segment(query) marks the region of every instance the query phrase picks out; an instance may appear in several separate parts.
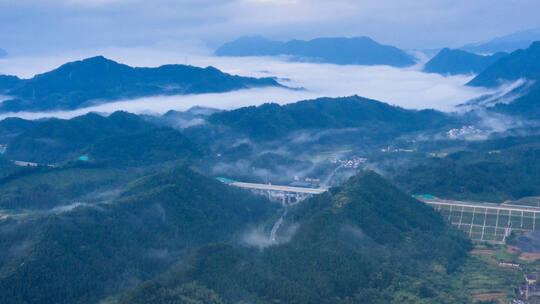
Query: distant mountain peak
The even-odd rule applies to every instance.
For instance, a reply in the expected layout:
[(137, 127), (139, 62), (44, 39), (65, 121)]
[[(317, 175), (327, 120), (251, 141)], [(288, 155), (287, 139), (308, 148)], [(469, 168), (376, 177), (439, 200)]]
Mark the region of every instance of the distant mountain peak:
[(536, 41), (532, 43), (529, 48), (531, 51), (534, 50), (540, 50), (540, 41)]
[(59, 70), (65, 67), (78, 67), (95, 66), (116, 65), (120, 65), (128, 67), (127, 65), (121, 64), (113, 60), (107, 58), (101, 55), (91, 57), (66, 63), (59, 67), (57, 70)]
[(494, 53), (503, 51), (506, 52), (512, 52), (519, 49), (526, 48), (534, 41), (540, 40), (540, 27), (534, 28), (516, 32), (510, 34), (495, 38), (485, 42), (474, 43), (468, 44), (460, 48), (472, 52), (483, 54), (488, 53)]
[(508, 54), (500, 52), (490, 56), (483, 56), (457, 49), (444, 48), (435, 56), (426, 63), (424, 67), (424, 71), (432, 73), (436, 73), (444, 75), (467, 74), (476, 74), (481, 72), (489, 66), (501, 58)]
[(100, 55), (92, 57), (86, 58), (80, 60), (69, 62), (63, 65), (64, 66), (74, 65), (93, 64), (121, 64), (117, 62)]
[(529, 48), (515, 51), (499, 60), (478, 75), (467, 84), (473, 86), (495, 87), (500, 85), (501, 81), (513, 81), (524, 78), (531, 80), (540, 80), (540, 41), (537, 41), (530, 44)]
[(283, 55), (290, 56), (292, 61), (300, 61), (323, 62), (343, 65), (347, 64), (370, 65), (386, 65), (398, 67), (410, 66), (415, 64), (415, 58), (403, 51), (393, 46), (379, 44), (371, 38), (365, 36), (348, 38), (346, 37), (322, 37), (309, 40), (293, 40), (285, 42), (269, 40), (259, 36), (253, 36), (251, 37), (242, 37), (234, 41), (230, 42), (224, 44), (215, 51), (216, 55), (221, 56), (278, 56)]
[(281, 86), (276, 80), (271, 78), (258, 78), (235, 76), (223, 72), (216, 68), (211, 66), (204, 68), (175, 64), (166, 65), (155, 68), (147, 68), (131, 67), (101, 56), (96, 56), (67, 63), (54, 70), (37, 75), (33, 78), (22, 80), (12, 76), (0, 76), (0, 92), (14, 98), (0, 103), (0, 112), (5, 111), (74, 109), (94, 104), (98, 101), (103, 102), (118, 99), (162, 95), (175, 95), (224, 92), (255, 87), (272, 86)]

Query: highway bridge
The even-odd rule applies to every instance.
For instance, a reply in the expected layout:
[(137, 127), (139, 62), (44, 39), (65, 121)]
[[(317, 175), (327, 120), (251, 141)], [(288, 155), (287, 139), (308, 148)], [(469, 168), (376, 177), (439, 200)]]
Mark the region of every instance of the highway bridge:
[(226, 178), (218, 177), (217, 180), (232, 186), (248, 189), (258, 194), (265, 195), (271, 200), (279, 200), (284, 206), (301, 201), (314, 195), (323, 193), (328, 189), (316, 188), (296, 187), (288, 186), (265, 184), (252, 183), (240, 182)]
[(427, 198), (418, 195), (416, 198), (439, 211), (449, 222), (465, 232), (474, 240), (498, 243), (504, 243), (506, 239), (512, 231), (519, 233), (524, 233), (533, 231), (540, 227), (540, 208), (531, 206), (500, 204), (486, 203), (476, 203), (441, 199), (433, 197)]

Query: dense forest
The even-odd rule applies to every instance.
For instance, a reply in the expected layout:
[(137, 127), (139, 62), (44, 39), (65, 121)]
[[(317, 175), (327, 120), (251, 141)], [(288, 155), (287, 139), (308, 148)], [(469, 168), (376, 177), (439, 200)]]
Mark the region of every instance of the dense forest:
[[(430, 207), (412, 198), (411, 194), (429, 193), (445, 198), (488, 201), (515, 199), (538, 193), (540, 148), (537, 136), (507, 136), (531, 132), (530, 127), (487, 136), (481, 140), (447, 137), (447, 130), (475, 122), (475, 115), (461, 116), (429, 110), (419, 111), (404, 109), (354, 95), (346, 98), (325, 98), (281, 106), (272, 104), (227, 111), (200, 108), (153, 117), (119, 112), (106, 116), (91, 113), (70, 119), (47, 119), (32, 121), (11, 118), (0, 122), (0, 139), (6, 148), (0, 158), (0, 247), (7, 249), (0, 252), (0, 295), (5, 303), (236, 303), (469, 303), (472, 297), (467, 288), (467, 271), (481, 271), (482, 260), (471, 270), (471, 242)], [(337, 185), (324, 193), (287, 208), (250, 193), (215, 181), (217, 175), (245, 181), (287, 183), (307, 176), (316, 177), (321, 185)], [(276, 240), (269, 240), (271, 228), (281, 218)], [(16, 166), (15, 160), (34, 161), (38, 166)], [(387, 174), (384, 178), (365, 168)]]
[[(540, 232), (540, 40), (540, 27), (492, 39), (488, 36), (539, 23), (540, 1), (491, 1), (487, 10), (479, 1), (371, 1), (244, 0), (228, 1), (81, 1), (0, 1), (0, 48), (0, 71), (0, 304), (468, 304), (540, 304)], [(478, 42), (450, 49), (475, 37)], [(236, 35), (260, 32), (269, 37)], [(335, 36), (320, 37), (315, 31)]]
[(25, 216), (23, 220), (9, 219), (0, 221), (0, 247), (7, 249), (0, 252), (0, 294), (3, 303), (83, 303), (96, 302), (106, 296), (137, 285), (141, 281), (147, 280), (162, 272), (189, 252), (193, 247), (204, 243), (230, 240), (247, 225), (264, 221), (276, 207), (261, 197), (256, 197), (195, 173), (185, 167), (178, 167), (137, 179), (109, 197), (102, 197), (99, 203), (83, 202), (55, 208), (43, 213), (32, 213)]
[[(529, 143), (523, 138), (511, 140), (498, 140), (490, 141), (475, 145), (481, 149), (476, 151), (458, 152), (443, 158), (431, 158), (420, 164), (397, 174), (394, 180), (409, 193), (416, 194), (430, 194), (444, 198), (463, 200), (488, 201), (501, 203), (506, 200), (513, 200), (529, 196), (536, 196), (540, 191), (540, 146), (537, 137), (528, 138)], [(526, 143), (515, 145), (511, 144), (516, 140)], [(494, 148), (489, 151), (484, 148)]]
[(422, 129), (427, 130), (439, 128), (456, 123), (457, 119), (447, 114), (432, 110), (408, 110), (383, 103), (378, 101), (355, 96), (341, 98), (324, 98), (302, 101), (282, 106), (275, 104), (265, 104), (256, 107), (252, 106), (213, 114), (207, 119), (212, 123), (229, 127), (257, 139), (279, 139), (297, 130), (321, 130), (351, 128), (357, 128), (367, 135), (371, 131), (376, 131), (376, 136), (397, 136), (404, 133)]
[[(463, 235), (449, 227), (435, 211), (402, 193), (375, 173), (364, 172), (353, 178), (340, 187), (306, 202), (288, 213), (282, 235), (291, 227), (298, 227), (289, 242), (267, 248), (263, 251), (242, 247), (232, 244), (211, 244), (199, 248), (162, 278), (144, 284), (122, 298), (122, 303), (181, 303), (180, 299), (195, 293), (191, 298), (195, 304), (199, 296), (215, 302), (232, 303), (242, 302), (259, 303), (437, 303), (462, 303), (467, 301), (467, 296), (455, 289), (448, 278), (459, 266), (466, 257), (471, 244)], [(210, 294), (207, 289), (215, 291)]]
[[(114, 165), (138, 165), (152, 163), (156, 164), (169, 160), (203, 157), (204, 152), (201, 148), (192, 143), (181, 133), (169, 127), (162, 127), (146, 121), (139, 116), (125, 112), (116, 112), (108, 116), (104, 116), (92, 113), (66, 120), (58, 119), (45, 120), (38, 123), (30, 123), (24, 120), (17, 120), (10, 123), (0, 124), (0, 134), (5, 132), (8, 146), (5, 156), (13, 159), (29, 161), (46, 164), (61, 164), (78, 159), (81, 155), (86, 155), (93, 161), (114, 163)], [(15, 131), (12, 125), (16, 125), (19, 129)], [(9, 130), (16, 133), (10, 135)]]

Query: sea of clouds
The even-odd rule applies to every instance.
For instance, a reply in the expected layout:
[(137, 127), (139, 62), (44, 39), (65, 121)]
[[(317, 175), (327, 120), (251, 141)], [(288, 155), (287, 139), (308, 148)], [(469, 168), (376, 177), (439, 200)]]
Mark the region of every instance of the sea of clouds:
[(117, 110), (124, 110), (134, 113), (161, 114), (171, 110), (185, 110), (197, 105), (222, 109), (229, 109), (272, 102), (282, 104), (321, 97), (335, 97), (357, 95), (378, 100), (410, 109), (420, 109), (431, 108), (443, 111), (456, 111), (455, 106), (484, 95), (495, 93), (491, 90), (464, 86), (474, 75), (445, 76), (421, 72), (422, 64), (407, 68), (395, 68), (388, 66), (366, 66), (292, 62), (285, 57), (214, 57), (211, 51), (199, 46), (172, 45), (148, 47), (124, 48), (113, 47), (96, 50), (83, 50), (60, 55), (9, 57), (0, 59), (0, 73), (15, 75), (25, 78), (51, 70), (66, 62), (98, 55), (102, 55), (110, 59), (133, 66), (144, 66), (153, 67), (165, 64), (187, 64), (204, 67), (213, 66), (225, 72), (244, 76), (263, 77), (276, 77), (283, 85), (302, 90), (293, 90), (285, 88), (257, 88), (220, 93), (174, 96), (156, 96), (110, 102), (72, 111), (1, 113), (0, 118), (15, 116), (30, 119), (49, 117), (69, 118), (91, 112), (111, 113)]

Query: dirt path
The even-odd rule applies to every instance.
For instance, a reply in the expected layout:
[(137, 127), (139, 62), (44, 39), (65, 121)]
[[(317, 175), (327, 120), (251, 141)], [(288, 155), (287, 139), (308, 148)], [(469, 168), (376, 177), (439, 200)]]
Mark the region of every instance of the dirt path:
[(503, 299), (507, 296), (506, 295), (505, 293), (484, 293), (486, 294), (482, 294), (474, 295), (472, 301), (474, 302), (472, 303), (479, 301), (487, 301), (497, 299), (500, 301), (498, 302), (505, 303), (501, 300)]

